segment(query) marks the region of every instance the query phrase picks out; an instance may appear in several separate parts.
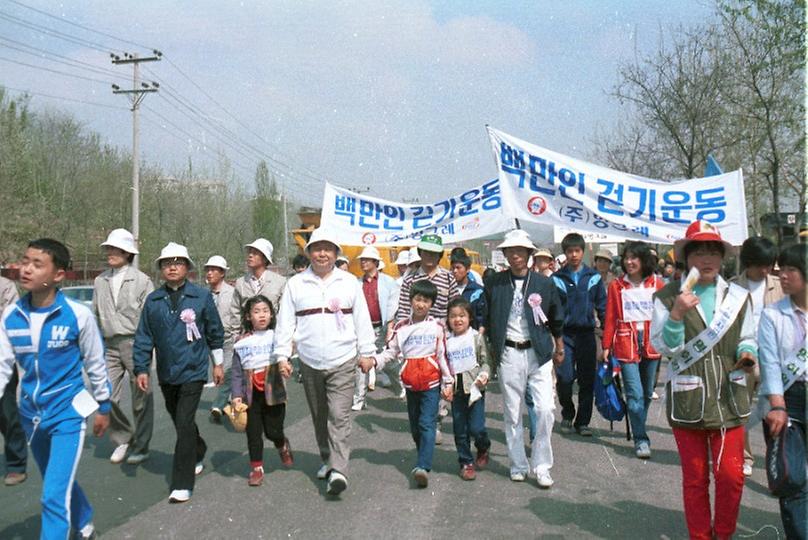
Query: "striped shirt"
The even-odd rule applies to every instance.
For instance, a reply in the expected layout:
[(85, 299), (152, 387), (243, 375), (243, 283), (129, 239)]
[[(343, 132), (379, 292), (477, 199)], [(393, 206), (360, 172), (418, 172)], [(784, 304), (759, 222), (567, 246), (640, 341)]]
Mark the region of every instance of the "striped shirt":
[(438, 295), (429, 312), (430, 316), (441, 321), (446, 322), (449, 302), (460, 295), (456, 281), (452, 273), (442, 267), (438, 267), (433, 275), (429, 276), (420, 268), (414, 272), (406, 275), (401, 285), (398, 310), (396, 314), (396, 321), (408, 319), (411, 314), (411, 308), (410, 289), (413, 282), (424, 279), (428, 279), (437, 287)]

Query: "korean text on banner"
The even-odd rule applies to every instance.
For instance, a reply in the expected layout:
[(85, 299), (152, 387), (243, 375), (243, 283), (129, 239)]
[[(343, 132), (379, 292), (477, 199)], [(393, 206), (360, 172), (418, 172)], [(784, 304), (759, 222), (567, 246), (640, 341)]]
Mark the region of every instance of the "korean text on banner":
[(321, 227), (328, 227), (345, 245), (375, 245), (380, 246), (403, 245), (414, 245), (425, 234), (439, 234), (445, 245), (500, 233), (513, 227), (513, 220), (506, 217), (502, 210), (502, 197), (498, 179), (494, 179), (461, 194), (432, 204), (417, 205), (394, 202), (360, 194), (326, 183), (321, 218)]
[(574, 228), (578, 232), (602, 233), (614, 237), (669, 244), (682, 237), (688, 224), (698, 219), (714, 223), (721, 231), (722, 237), (733, 245), (740, 245), (747, 237), (747, 218), (742, 174), (740, 170), (706, 178), (669, 182), (649, 179), (613, 170), (567, 156), (526, 142), (489, 127), (488, 131), (497, 163), (505, 213), (520, 220)]

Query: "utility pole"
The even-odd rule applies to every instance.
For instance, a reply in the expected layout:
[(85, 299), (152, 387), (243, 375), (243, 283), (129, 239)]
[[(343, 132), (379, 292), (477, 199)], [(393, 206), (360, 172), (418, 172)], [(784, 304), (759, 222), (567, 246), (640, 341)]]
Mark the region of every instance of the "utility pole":
[[(123, 90), (118, 85), (112, 84), (113, 94), (126, 94), (132, 106), (133, 122), (132, 167), (132, 231), (135, 241), (135, 245), (139, 246), (139, 127), (138, 112), (140, 104), (144, 98), (146, 93), (158, 92), (159, 84), (155, 82), (150, 83), (141, 83), (140, 78), (139, 64), (143, 62), (160, 61), (163, 54), (157, 50), (153, 50), (153, 56), (140, 58), (137, 54), (124, 53), (124, 58), (111, 54), (112, 64), (133, 64), (133, 87), (129, 90)], [(136, 254), (132, 263), (134, 267), (138, 268), (139, 258)]]
[(282, 202), (283, 214), (284, 236), (284, 250), (285, 256), (287, 263), (287, 267), (290, 266), (288, 257), (289, 255), (289, 234), (287, 212), (288, 212), (287, 203), (286, 189), (284, 184), (282, 187)]

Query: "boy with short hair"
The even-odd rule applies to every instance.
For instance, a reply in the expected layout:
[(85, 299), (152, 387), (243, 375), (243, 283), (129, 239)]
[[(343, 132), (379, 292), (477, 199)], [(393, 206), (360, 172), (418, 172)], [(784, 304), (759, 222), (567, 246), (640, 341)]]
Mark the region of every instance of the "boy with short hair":
[[(75, 479), (86, 428), (86, 418), (96, 411), (92, 432), (98, 437), (103, 435), (109, 424), (111, 386), (108, 379), (101, 336), (94, 317), (89, 308), (66, 297), (57, 287), (63, 281), (70, 262), (70, 253), (63, 244), (55, 240), (44, 238), (29, 243), (20, 268), (20, 284), (29, 293), (4, 310), (0, 322), (0, 394), (4, 390), (11, 376), (16, 361), (24, 373), (21, 380), (22, 395), (19, 412), (31, 451), (43, 475), (41, 538), (67, 538), (73, 530), (78, 538), (91, 538), (96, 534), (92, 522), (93, 509)], [(82, 374), (83, 370), (87, 375), (92, 391), (86, 390)]]
[[(593, 402), (593, 390), (596, 368), (595, 311), (599, 320), (603, 322), (606, 306), (606, 294), (601, 275), (595, 270), (584, 265), (585, 241), (579, 233), (570, 233), (563, 238), (561, 247), (568, 263), (553, 275), (553, 279), (562, 299), (566, 316), (563, 328), (565, 352), (563, 363), (556, 368), (557, 380), (556, 388), (562, 409), (562, 431), (569, 432), (574, 428), (579, 435), (586, 437), (593, 436), (589, 424), (591, 419)], [(573, 398), (573, 382), (578, 378), (579, 396), (577, 416)]]
[(464, 298), (471, 304), (474, 315), (470, 325), (476, 330), (484, 332), (484, 321), (487, 311), (487, 307), (483, 285), (472, 279), (472, 274), (470, 273), (472, 261), (463, 248), (454, 248), (450, 258), (451, 266), (451, 270), (457, 284), (458, 290), (463, 298)]
[(404, 359), (400, 378), (405, 388), (411, 433), (417, 449), (417, 463), (411, 474), (418, 487), (425, 488), (428, 484), (428, 473), (431, 469), (435, 444), (437, 416), (440, 398), (451, 400), (453, 380), (446, 357), (446, 334), (443, 322), (430, 316), (429, 312), (438, 294), (438, 288), (430, 281), (424, 279), (413, 282), (409, 292), (411, 309), (410, 316), (396, 324), (385, 350), (368, 358), (361, 358), (359, 364), (364, 373), (374, 367), (380, 371), (387, 362), (397, 359), (401, 355)]

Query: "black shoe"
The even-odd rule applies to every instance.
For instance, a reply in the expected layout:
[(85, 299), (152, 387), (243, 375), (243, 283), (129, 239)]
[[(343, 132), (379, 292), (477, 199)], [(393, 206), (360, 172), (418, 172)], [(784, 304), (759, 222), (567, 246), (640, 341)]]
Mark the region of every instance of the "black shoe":
[(590, 427), (588, 426), (577, 426), (574, 430), (578, 433), (577, 434), (583, 437), (592, 437), (593, 433)]

